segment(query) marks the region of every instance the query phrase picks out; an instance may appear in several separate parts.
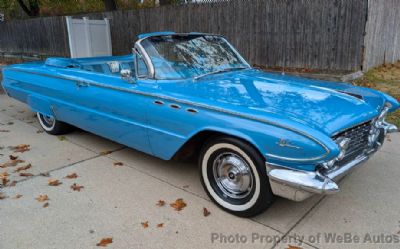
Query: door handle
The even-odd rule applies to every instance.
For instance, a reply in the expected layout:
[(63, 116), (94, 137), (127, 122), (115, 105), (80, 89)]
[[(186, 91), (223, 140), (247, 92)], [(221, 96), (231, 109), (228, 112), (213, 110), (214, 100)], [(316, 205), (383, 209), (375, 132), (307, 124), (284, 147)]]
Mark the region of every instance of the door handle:
[(83, 87), (87, 87), (90, 85), (87, 83), (82, 81), (78, 81), (77, 80), (76, 85), (78, 88)]

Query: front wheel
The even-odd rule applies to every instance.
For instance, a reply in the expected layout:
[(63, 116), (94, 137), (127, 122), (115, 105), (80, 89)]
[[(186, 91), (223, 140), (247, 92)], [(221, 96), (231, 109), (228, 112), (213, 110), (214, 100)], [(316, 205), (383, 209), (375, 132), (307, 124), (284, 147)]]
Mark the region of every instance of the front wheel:
[(37, 117), (40, 124), (43, 129), (48, 133), (54, 135), (60, 135), (65, 134), (71, 131), (72, 127), (69, 125), (63, 122), (56, 120), (54, 117), (41, 114), (42, 113), (37, 113)]
[(257, 150), (253, 148), (250, 144), (238, 139), (229, 137), (219, 137), (211, 141), (205, 145), (201, 153), (199, 163), (202, 184), (210, 198), (218, 205), (225, 210), (235, 215), (243, 217), (250, 217), (259, 214), (268, 208), (271, 204), (273, 200), (273, 196), (266, 171), (264, 160)]

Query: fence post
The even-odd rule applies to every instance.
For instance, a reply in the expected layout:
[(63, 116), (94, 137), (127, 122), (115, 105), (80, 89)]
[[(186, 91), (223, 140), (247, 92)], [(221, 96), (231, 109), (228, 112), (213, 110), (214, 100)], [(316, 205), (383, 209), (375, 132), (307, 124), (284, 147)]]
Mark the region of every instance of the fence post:
[(68, 37), (70, 53), (71, 58), (75, 58), (76, 55), (75, 52), (72, 47), (73, 42), (72, 40), (72, 36), (70, 35), (72, 31), (72, 18), (71, 16), (67, 16), (65, 17), (66, 21), (67, 29), (68, 33)]
[(108, 18), (104, 18), (105, 23), (106, 27), (106, 43), (108, 52), (112, 55), (112, 48), (111, 39), (110, 24)]

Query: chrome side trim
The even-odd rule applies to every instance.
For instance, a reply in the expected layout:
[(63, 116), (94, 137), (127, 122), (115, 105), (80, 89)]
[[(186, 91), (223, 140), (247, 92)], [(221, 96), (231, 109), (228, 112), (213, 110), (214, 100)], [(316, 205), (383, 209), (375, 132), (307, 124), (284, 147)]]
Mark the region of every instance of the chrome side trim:
[[(322, 159), (329, 155), (330, 151), (328, 147), (317, 139), (310, 135), (306, 133), (296, 129), (271, 121), (255, 117), (232, 111), (227, 110), (220, 108), (202, 104), (196, 103), (190, 101), (182, 100), (167, 96), (130, 89), (114, 86), (109, 85), (91, 81), (86, 80), (82, 82), (84, 82), (90, 85), (125, 92), (132, 93), (144, 96), (156, 98), (171, 101), (185, 105), (189, 105), (195, 107), (205, 109), (230, 115), (263, 123), (295, 132), (296, 133), (310, 139), (320, 145), (326, 152), (326, 153), (320, 156), (309, 158), (295, 158), (283, 157), (271, 154), (265, 154), (266, 156), (276, 158), (281, 160), (290, 161), (306, 162), (307, 161), (314, 161)], [(25, 73), (38, 75), (46, 77), (54, 78), (58, 79), (67, 80), (74, 82), (77, 80), (70, 77), (65, 76), (51, 75), (37, 72), (33, 72), (26, 70), (14, 68), (9, 68), (8, 70)]]

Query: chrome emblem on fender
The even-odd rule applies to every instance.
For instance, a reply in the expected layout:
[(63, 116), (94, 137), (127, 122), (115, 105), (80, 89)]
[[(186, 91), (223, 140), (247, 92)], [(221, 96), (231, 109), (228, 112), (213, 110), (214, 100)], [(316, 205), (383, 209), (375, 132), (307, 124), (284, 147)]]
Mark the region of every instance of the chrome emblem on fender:
[(286, 147), (298, 149), (302, 149), (301, 148), (290, 143), (292, 142), (289, 141), (284, 139), (280, 139), (279, 142), (277, 142), (278, 145), (282, 147)]

